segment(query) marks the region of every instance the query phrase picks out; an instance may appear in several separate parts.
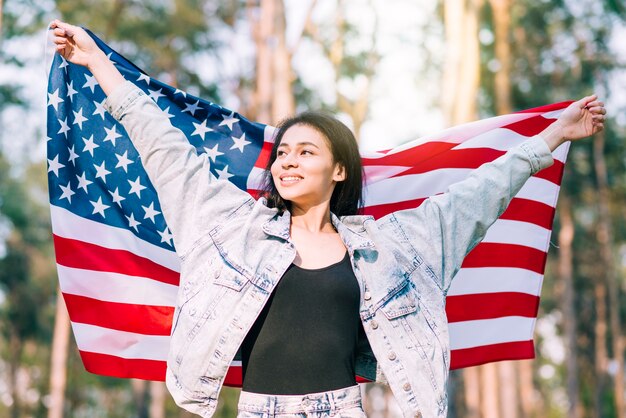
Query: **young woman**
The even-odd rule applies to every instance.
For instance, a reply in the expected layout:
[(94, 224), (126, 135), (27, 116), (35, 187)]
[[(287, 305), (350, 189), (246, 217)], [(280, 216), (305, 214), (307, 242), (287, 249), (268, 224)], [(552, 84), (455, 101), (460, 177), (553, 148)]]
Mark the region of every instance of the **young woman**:
[(106, 108), (126, 128), (156, 189), (181, 260), (181, 277), (168, 361), (167, 386), (178, 405), (205, 417), (212, 417), (227, 369), (235, 356), (241, 354), (244, 372), (243, 389), (239, 403), (239, 417), (365, 417), (355, 375), (371, 380), (387, 380), (405, 417), (439, 417), (447, 415), (446, 387), (449, 365), (448, 330), (445, 313), (445, 294), (465, 255), (477, 244), (530, 176), (553, 163), (551, 152), (564, 142), (592, 135), (604, 127), (605, 107), (591, 95), (569, 106), (555, 123), (493, 162), (478, 168), (465, 180), (450, 187), (447, 193), (427, 199), (419, 208), (399, 211), (377, 220), (357, 214), (361, 197), (362, 171), (356, 142), (350, 130), (331, 116), (309, 112), (287, 120), (279, 126), (267, 171), (267, 196), (257, 201), (228, 182), (215, 180), (209, 172), (209, 159), (198, 156), (181, 131), (172, 126), (152, 100), (124, 78), (82, 29), (56, 20), (52, 24), (58, 53), (72, 63), (88, 67), (108, 97)]

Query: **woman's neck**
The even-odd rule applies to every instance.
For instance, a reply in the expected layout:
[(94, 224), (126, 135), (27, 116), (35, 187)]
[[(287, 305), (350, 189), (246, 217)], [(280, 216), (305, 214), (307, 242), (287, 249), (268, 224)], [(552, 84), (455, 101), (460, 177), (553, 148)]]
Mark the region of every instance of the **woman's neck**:
[(330, 207), (329, 202), (325, 202), (322, 204), (305, 208), (299, 207), (292, 205), (291, 212), (291, 226), (304, 229), (310, 232), (336, 232), (332, 224), (330, 214)]

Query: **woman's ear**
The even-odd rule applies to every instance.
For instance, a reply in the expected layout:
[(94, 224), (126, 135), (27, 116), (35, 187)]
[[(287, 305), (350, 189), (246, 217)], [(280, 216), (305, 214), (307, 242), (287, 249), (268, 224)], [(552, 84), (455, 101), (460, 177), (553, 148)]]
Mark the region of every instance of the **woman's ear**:
[(336, 182), (340, 182), (345, 180), (346, 178), (346, 172), (345, 167), (341, 164), (336, 163), (338, 164), (335, 164), (335, 171), (333, 176), (333, 180)]

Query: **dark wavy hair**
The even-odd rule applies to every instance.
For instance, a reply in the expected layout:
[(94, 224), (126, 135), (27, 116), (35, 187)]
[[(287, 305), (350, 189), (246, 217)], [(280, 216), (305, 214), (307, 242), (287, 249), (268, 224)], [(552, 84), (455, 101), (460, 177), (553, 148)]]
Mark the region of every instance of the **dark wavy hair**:
[(357, 215), (362, 202), (363, 176), (363, 170), (360, 156), (355, 136), (347, 126), (329, 114), (316, 111), (308, 111), (286, 119), (278, 125), (274, 143), (266, 169), (261, 195), (267, 199), (268, 206), (277, 208), (281, 211), (290, 210), (290, 202), (283, 199), (278, 192), (271, 174), (271, 167), (277, 157), (277, 150), (286, 131), (296, 125), (306, 125), (316, 130), (324, 136), (331, 151), (334, 162), (343, 166), (346, 174), (345, 180), (337, 183), (331, 197), (330, 204), (330, 211), (338, 216)]

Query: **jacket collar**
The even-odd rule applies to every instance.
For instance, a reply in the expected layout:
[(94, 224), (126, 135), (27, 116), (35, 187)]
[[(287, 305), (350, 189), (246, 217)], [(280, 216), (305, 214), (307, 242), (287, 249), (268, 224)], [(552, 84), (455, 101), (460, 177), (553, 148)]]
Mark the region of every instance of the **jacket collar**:
[[(350, 251), (358, 250), (368, 248), (373, 248), (374, 244), (368, 237), (363, 224), (365, 219), (370, 219), (372, 216), (348, 216), (341, 219), (331, 212), (331, 222)], [(266, 234), (287, 240), (290, 238), (290, 226), (291, 216), (289, 211), (284, 211), (265, 221), (262, 228)]]

